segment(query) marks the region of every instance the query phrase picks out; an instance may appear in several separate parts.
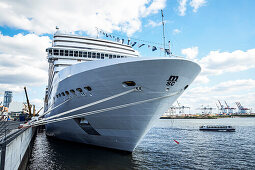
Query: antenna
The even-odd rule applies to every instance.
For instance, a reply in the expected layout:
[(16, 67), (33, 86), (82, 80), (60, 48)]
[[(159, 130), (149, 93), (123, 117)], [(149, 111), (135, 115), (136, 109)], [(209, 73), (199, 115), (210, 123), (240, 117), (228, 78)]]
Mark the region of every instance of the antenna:
[(162, 18), (163, 34), (163, 38), (164, 50), (164, 56), (166, 56), (165, 45), (165, 40), (164, 27), (164, 19), (163, 10), (161, 10)]

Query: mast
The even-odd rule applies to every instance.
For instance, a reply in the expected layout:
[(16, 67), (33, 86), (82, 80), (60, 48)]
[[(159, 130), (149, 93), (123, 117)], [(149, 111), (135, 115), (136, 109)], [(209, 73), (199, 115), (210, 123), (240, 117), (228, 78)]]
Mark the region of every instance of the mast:
[(164, 56), (166, 56), (165, 45), (165, 39), (164, 26), (164, 19), (163, 10), (161, 10), (162, 17), (162, 21), (163, 33), (163, 38), (164, 52)]

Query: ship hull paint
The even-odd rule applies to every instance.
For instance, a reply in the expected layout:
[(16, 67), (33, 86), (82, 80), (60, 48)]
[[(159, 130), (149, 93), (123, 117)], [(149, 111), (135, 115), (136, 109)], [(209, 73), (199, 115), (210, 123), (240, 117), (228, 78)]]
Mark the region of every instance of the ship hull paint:
[[(53, 90), (53, 95), (63, 91), (90, 86), (92, 91), (85, 91), (85, 96), (77, 93), (72, 99), (62, 106), (55, 109), (45, 117), (52, 116), (71, 109), (76, 108), (131, 89), (135, 87), (124, 87), (122, 82), (127, 81), (134, 81), (137, 87), (141, 87), (143, 91), (136, 91), (90, 107), (73, 112), (67, 115), (73, 115), (110, 107), (166, 96), (177, 92), (181, 93), (170, 97), (162, 98), (152, 101), (115, 110), (108, 111), (87, 116), (84, 117), (90, 124), (100, 135), (91, 135), (87, 133), (78, 125), (74, 119), (48, 124), (46, 126), (47, 135), (53, 136), (61, 139), (110, 148), (132, 152), (143, 137), (151, 128), (153, 124), (173, 103), (181, 94), (186, 85), (190, 85), (200, 71), (200, 67), (197, 64), (187, 60), (179, 59), (133, 59), (132, 61), (112, 64), (91, 69), (86, 69), (82, 70), (82, 64), (78, 65), (79, 72), (73, 71), (77, 74), (69, 74), (72, 75), (56, 83)], [(178, 80), (171, 86), (166, 85), (170, 76), (178, 76)], [(64, 96), (56, 99), (53, 107), (65, 101), (68, 96)], [(75, 65), (71, 66), (72, 70), (76, 69)], [(88, 66), (87, 62), (84, 66)], [(64, 70), (65, 74), (68, 70)]]

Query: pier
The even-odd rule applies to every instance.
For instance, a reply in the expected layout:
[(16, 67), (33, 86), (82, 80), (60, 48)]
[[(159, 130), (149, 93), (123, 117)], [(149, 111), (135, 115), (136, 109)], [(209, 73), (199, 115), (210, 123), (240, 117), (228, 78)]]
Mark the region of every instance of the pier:
[(1, 121), (0, 124), (0, 157), (1, 155), (0, 164), (0, 170), (7, 170), (9, 169), (13, 170), (22, 169), (26, 169), (26, 166), (32, 149), (32, 145), (34, 137), (35, 137), (36, 127), (32, 127), (20, 129), (18, 129), (19, 125), (23, 122), (7, 121)]

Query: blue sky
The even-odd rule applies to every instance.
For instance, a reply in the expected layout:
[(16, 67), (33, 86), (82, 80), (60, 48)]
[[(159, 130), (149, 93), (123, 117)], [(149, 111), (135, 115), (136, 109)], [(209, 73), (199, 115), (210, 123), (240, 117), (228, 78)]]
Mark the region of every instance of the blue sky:
[[(233, 107), (236, 101), (240, 101), (244, 106), (255, 109), (255, 19), (254, 11), (255, 1), (251, 0), (157, 0), (134, 0), (126, 1), (112, 0), (105, 2), (100, 0), (88, 1), (77, 0), (70, 2), (66, 0), (62, 1), (39, 0), (34, 2), (0, 0), (0, 43), (0, 100), (2, 100), (2, 93), (6, 90), (14, 90), (14, 101), (25, 101), (23, 86), (27, 86), (31, 100), (39, 107), (43, 104), (44, 91), (47, 81), (47, 63), (45, 50), (49, 45), (57, 24), (62, 31), (75, 33), (90, 36), (95, 36), (96, 26), (110, 33), (157, 43), (162, 43), (162, 30), (160, 9), (164, 10), (166, 41), (171, 40), (171, 48), (173, 53), (178, 56), (182, 56), (198, 62), (202, 67), (202, 72), (189, 89), (179, 100), (181, 104), (193, 107), (192, 112), (197, 112), (196, 108), (206, 104), (215, 107), (216, 99), (225, 100)], [(163, 56), (159, 49), (154, 53), (146, 47), (139, 48), (135, 47), (143, 57)]]

